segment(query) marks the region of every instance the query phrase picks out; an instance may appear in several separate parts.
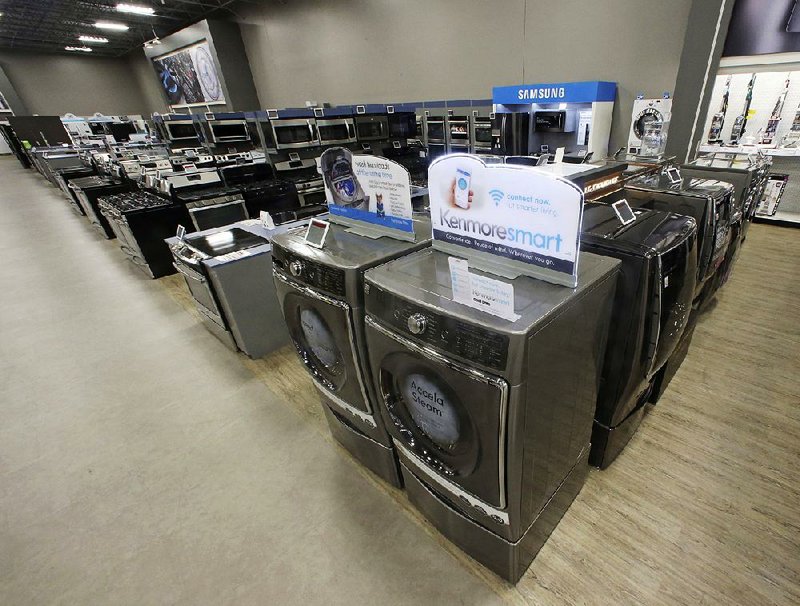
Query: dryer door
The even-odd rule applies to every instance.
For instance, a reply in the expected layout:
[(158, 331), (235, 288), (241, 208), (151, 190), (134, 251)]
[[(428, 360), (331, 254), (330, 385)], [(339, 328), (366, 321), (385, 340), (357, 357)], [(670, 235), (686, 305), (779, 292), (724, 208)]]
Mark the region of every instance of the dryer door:
[(380, 393), (380, 401), (388, 418), (388, 429), (394, 439), (413, 453), (419, 462), (427, 466), (427, 473), (435, 473), (486, 504), (502, 509), (506, 503), (505, 476), (505, 446), (508, 385), (504, 380), (458, 363), (431, 349), (421, 346), (393, 333), (367, 317), (367, 334), (371, 361)]
[(338, 406), (372, 424), (371, 409), (358, 365), (354, 344), (351, 309), (347, 303), (327, 296), (315, 290), (295, 282), (276, 270), (274, 274), (277, 292), (289, 333), (301, 359), (315, 382)]

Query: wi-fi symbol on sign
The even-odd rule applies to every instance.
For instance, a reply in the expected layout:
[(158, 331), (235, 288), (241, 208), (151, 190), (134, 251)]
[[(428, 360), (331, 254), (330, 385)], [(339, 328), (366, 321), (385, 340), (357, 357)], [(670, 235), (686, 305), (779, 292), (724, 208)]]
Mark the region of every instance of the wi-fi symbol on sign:
[(488, 192), (490, 196), (497, 206), (500, 202), (504, 197), (505, 195), (503, 191), (498, 189), (493, 189)]

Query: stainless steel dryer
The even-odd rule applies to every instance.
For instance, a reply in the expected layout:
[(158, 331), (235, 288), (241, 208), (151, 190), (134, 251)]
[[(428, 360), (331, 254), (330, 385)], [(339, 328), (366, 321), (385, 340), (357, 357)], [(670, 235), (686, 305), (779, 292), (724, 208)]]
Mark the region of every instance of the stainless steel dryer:
[(396, 456), (381, 418), (377, 411), (368, 365), (364, 332), (363, 271), (429, 245), (431, 234), (430, 220), (426, 218), (414, 221), (417, 241), (413, 243), (382, 237), (375, 239), (353, 233), (348, 228), (332, 223), (322, 250), (305, 244), (304, 233), (285, 233), (273, 238), (273, 268), (276, 290), (291, 339), (320, 393), (322, 405), (333, 436), (364, 465), (386, 481), (396, 486), (401, 486)]
[(526, 277), (514, 278), (515, 312), (522, 317), (512, 322), (454, 302), (447, 254), (428, 248), (366, 272), (366, 328), (370, 365), (385, 421), (399, 455), (404, 483), (412, 502), (447, 537), (484, 565), (514, 583), (520, 578), (580, 490), (588, 470), (587, 459), (600, 374), (619, 260), (581, 252), (577, 287), (573, 289)]

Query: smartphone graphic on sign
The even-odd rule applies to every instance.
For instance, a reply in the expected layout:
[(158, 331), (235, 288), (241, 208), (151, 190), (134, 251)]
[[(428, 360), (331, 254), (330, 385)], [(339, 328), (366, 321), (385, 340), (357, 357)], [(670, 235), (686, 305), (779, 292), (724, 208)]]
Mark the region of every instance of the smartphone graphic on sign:
[(456, 169), (455, 204), (459, 207), (465, 209), (469, 209), (469, 193), (471, 181), (471, 173), (461, 169)]

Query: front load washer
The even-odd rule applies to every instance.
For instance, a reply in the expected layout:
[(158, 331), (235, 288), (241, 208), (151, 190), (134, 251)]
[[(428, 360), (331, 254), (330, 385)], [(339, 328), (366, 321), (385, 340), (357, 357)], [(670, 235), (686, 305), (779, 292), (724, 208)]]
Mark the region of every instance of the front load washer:
[(505, 320), (453, 301), (448, 255), (431, 247), (370, 270), (365, 276), (366, 332), (370, 363), (386, 426), (398, 451), (404, 483), (413, 504), (446, 536), (479, 562), (514, 583), (520, 578), (580, 490), (588, 470), (587, 459), (599, 380), (619, 260), (581, 252), (577, 287), (573, 289), (524, 276), (501, 279), (513, 284), (517, 321)]
[(360, 235), (339, 224), (331, 223), (322, 250), (306, 244), (303, 232), (280, 234), (273, 239), (273, 272), (277, 293), (291, 339), (321, 396), (322, 405), (332, 434), (362, 464), (392, 485), (402, 486), (396, 456), (381, 418), (377, 412), (370, 377), (364, 330), (363, 274), (365, 270), (430, 245), (431, 231), (429, 218), (414, 218), (416, 242), (412, 243), (384, 236), (377, 239)]
[(633, 221), (623, 224), (610, 204), (588, 203), (584, 207), (581, 241), (581, 250), (620, 259), (622, 263), (615, 299), (597, 404), (589, 463), (604, 469), (616, 458), (636, 431), (646, 411), (653, 378), (675, 351), (691, 314), (697, 267), (697, 224), (691, 217), (645, 209), (635, 209)]

